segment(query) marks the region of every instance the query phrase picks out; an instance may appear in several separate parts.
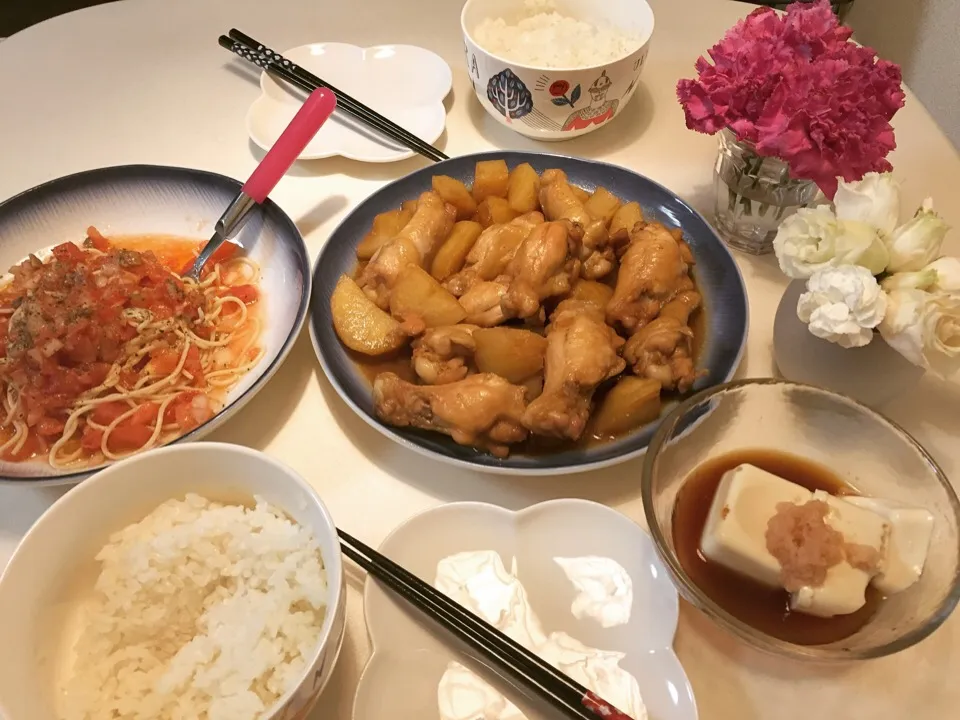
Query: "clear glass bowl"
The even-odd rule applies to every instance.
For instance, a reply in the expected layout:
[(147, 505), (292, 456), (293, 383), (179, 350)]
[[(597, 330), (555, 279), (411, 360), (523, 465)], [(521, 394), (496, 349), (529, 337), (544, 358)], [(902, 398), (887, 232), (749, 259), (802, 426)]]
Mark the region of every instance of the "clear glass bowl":
[[(682, 596), (717, 624), (755, 647), (783, 656), (816, 661), (844, 661), (873, 658), (896, 653), (924, 639), (944, 622), (960, 600), (960, 503), (946, 476), (920, 444), (893, 422), (853, 400), (827, 390), (775, 379), (750, 379), (723, 384), (691, 396), (665, 418), (647, 449), (642, 474), (642, 496), (648, 525), (656, 547)], [(926, 565), (919, 581), (910, 588), (883, 601), (865, 626), (848, 638), (825, 645), (805, 646), (787, 642), (760, 632), (722, 609), (693, 582), (678, 561), (674, 545), (672, 521), (677, 493), (695, 467), (717, 456), (751, 448), (794, 454), (831, 468), (839, 477), (863, 494), (925, 508), (936, 517)]]

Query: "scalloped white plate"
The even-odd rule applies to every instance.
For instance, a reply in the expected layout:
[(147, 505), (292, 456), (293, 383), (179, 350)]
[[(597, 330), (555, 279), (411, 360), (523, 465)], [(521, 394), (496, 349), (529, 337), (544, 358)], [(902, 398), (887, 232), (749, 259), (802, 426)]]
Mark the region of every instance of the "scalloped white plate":
[[(647, 532), (623, 515), (602, 505), (582, 500), (566, 499), (541, 503), (515, 513), (492, 505), (468, 502), (447, 504), (413, 517), (388, 536), (379, 551), (430, 583), (434, 580), (438, 560), (468, 550), (495, 550), (509, 569), (511, 557), (517, 558), (517, 576), (526, 589), (532, 607), (547, 632), (562, 631), (591, 647), (626, 653), (620, 665), (636, 677), (650, 720), (698, 720), (693, 691), (672, 646), (678, 620), (678, 595), (658, 557)], [(365, 586), (365, 615), (373, 652), (360, 680), (353, 708), (353, 720), (439, 719), (438, 683), (449, 662), (455, 660), (469, 667), (531, 718), (546, 716), (543, 706), (524, 698), (425, 617), (382, 588), (375, 580), (368, 579)], [(570, 608), (577, 592), (553, 558), (597, 555), (615, 560), (630, 574), (633, 586), (633, 602), (629, 623), (605, 629), (592, 618), (575, 619)]]
[[(283, 56), (391, 120), (428, 143), (434, 143), (443, 133), (446, 117), (443, 101), (453, 85), (451, 70), (442, 58), (423, 48), (407, 45), (382, 45), (365, 49), (345, 43), (315, 43), (283, 51)], [(337, 111), (301, 153), (299, 159), (319, 159), (338, 155), (363, 162), (392, 162), (412, 157), (415, 152), (390, 140), (344, 112)], [(250, 107), (247, 116), (247, 130), (253, 142), (267, 151), (279, 137), (302, 104), (302, 92), (262, 72), (260, 82), (261, 94)]]

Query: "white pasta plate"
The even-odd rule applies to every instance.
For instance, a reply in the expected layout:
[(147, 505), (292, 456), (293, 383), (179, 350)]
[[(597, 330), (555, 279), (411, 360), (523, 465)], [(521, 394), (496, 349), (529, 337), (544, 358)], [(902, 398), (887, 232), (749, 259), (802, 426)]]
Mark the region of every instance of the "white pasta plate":
[[(417, 515), (392, 532), (378, 550), (433, 585), (440, 561), (460, 553), (495, 552), (509, 573), (515, 560), (515, 577), (526, 591), (528, 604), (545, 634), (563, 633), (589, 648), (622, 654), (618, 666), (635, 678), (649, 720), (696, 720), (698, 716), (692, 689), (672, 645), (678, 621), (678, 596), (646, 532), (627, 517), (598, 503), (566, 498), (537, 504), (516, 513), (486, 503), (450, 503)], [(486, 661), (369, 577), (364, 592), (366, 622), (373, 651), (359, 682), (353, 709), (353, 720), (386, 720), (399, 717), (415, 717), (421, 720), (486, 717), (504, 720), (549, 716), (542, 702), (523, 695), (502, 680)], [(621, 582), (603, 590), (602, 583), (591, 586), (601, 594), (610, 592), (607, 615), (583, 610), (586, 595), (556, 558), (567, 564), (579, 558), (620, 568)], [(453, 677), (448, 671), (461, 673), (454, 683)]]
[[(443, 101), (452, 86), (452, 73), (446, 62), (434, 53), (419, 47), (407, 45), (382, 45), (364, 49), (353, 45), (333, 42), (298, 46), (282, 53), (284, 57), (389, 119), (428, 143), (434, 143), (445, 130), (446, 112)], [(320, 130), (300, 155), (300, 159), (319, 159), (337, 155), (364, 162), (392, 162), (412, 157), (414, 152), (382, 135), (342, 110), (338, 110)], [(302, 93), (263, 72), (260, 80), (261, 94), (249, 108), (246, 121), (250, 139), (262, 149), (270, 149), (302, 104)]]
[[(82, 242), (90, 225), (107, 236), (173, 236), (202, 242), (212, 234), (214, 223), (240, 188), (238, 180), (198, 170), (162, 166), (132, 165), (97, 169), (66, 176), (38, 186), (0, 203), (0, 268), (6, 270), (33, 254), (43, 257), (44, 251), (67, 241)], [(260, 313), (262, 354), (227, 392), (217, 415), (172, 442), (194, 441), (206, 436), (234, 414), (262, 388), (285, 359), (305, 319), (311, 279), (307, 250), (293, 221), (269, 199), (255, 211), (234, 241), (243, 248), (243, 255), (259, 265)], [(43, 455), (18, 462), (0, 459), (0, 482), (57, 484), (77, 482), (107, 464), (54, 468)]]

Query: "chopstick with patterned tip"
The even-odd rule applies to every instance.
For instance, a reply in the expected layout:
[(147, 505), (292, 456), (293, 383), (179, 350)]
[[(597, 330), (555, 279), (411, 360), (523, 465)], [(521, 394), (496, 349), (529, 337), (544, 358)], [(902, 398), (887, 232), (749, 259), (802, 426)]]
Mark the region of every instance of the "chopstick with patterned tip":
[(408, 571), (338, 528), (343, 553), (384, 585), (492, 662), (508, 681), (520, 688), (530, 691), (570, 718), (581, 720), (630, 720), (628, 716), (511, 639), (491, 625)]
[(228, 36), (221, 35), (218, 41), (221, 46), (283, 81), (309, 93), (318, 88), (326, 88), (335, 94), (337, 107), (389, 138), (431, 160), (438, 161), (448, 159), (447, 155), (380, 114), (254, 39), (235, 29), (231, 29)]

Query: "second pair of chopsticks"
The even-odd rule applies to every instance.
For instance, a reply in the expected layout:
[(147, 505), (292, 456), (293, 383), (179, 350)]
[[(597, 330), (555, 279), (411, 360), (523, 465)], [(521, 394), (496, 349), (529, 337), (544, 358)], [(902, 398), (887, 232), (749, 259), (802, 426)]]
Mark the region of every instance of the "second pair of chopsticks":
[(387, 118), (338, 89), (249, 36), (235, 29), (231, 29), (228, 36), (222, 35), (219, 39), (220, 45), (278, 78), (309, 93), (319, 88), (326, 88), (333, 92), (337, 100), (337, 107), (389, 138), (434, 161), (446, 160), (448, 156)]
[(486, 622), (408, 571), (338, 528), (343, 553), (383, 584), (491, 661), (517, 684), (531, 691), (568, 717), (580, 720), (630, 720), (629, 717)]

